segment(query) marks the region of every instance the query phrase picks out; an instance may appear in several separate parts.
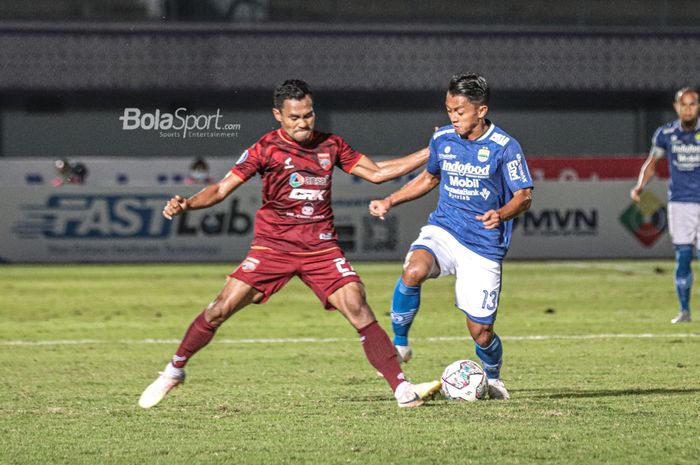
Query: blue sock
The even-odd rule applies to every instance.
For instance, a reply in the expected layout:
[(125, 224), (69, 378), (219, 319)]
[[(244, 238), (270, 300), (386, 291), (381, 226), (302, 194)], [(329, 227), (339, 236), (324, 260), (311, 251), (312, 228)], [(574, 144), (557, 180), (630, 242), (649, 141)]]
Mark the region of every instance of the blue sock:
[(501, 341), (498, 335), (495, 334), (490, 344), (486, 347), (482, 347), (475, 343), (476, 353), (480, 359), (488, 379), (496, 379), (500, 378), (500, 370), (502, 363), (502, 357), (503, 353)]
[(400, 276), (395, 287), (392, 302), (391, 316), (394, 335), (393, 345), (408, 346), (408, 333), (420, 305), (420, 286), (406, 286), (403, 282)]
[(675, 245), (675, 258), (676, 262), (675, 273), (675, 285), (679, 301), (681, 311), (690, 311), (689, 303), (693, 279), (691, 264), (693, 253), (693, 245)]

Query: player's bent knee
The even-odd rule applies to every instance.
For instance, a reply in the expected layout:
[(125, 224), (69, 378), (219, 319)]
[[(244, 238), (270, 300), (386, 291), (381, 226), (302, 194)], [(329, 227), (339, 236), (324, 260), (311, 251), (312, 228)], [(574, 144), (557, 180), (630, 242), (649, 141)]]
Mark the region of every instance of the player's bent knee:
[(205, 312), (205, 318), (212, 326), (217, 327), (221, 325), (232, 313), (232, 312), (224, 306), (220, 300), (215, 300), (206, 307)]
[(428, 267), (421, 263), (422, 264), (409, 264), (404, 270), (402, 276), (402, 280), (406, 286), (416, 286), (420, 285), (427, 279), (429, 271)]
[(493, 339), (495, 334), (494, 330), (493, 325), (471, 324), (469, 328), (472, 337), (475, 343), (482, 347), (486, 347), (491, 343)]

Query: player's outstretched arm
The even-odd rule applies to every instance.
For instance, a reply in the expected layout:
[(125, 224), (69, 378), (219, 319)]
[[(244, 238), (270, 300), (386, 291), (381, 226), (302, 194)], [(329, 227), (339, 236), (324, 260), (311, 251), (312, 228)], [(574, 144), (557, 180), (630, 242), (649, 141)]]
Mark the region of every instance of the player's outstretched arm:
[(429, 150), (427, 147), (403, 157), (375, 162), (369, 157), (365, 155), (349, 174), (354, 175), (376, 184), (382, 183), (407, 174), (418, 168), (427, 162), (429, 155)]
[(370, 214), (383, 220), (385, 216), (392, 207), (415, 199), (423, 196), (439, 185), (440, 177), (432, 174), (425, 170), (415, 178), (406, 184), (399, 190), (380, 200), (374, 200), (370, 203), (369, 208)]
[(192, 210), (206, 208), (222, 201), (237, 188), (245, 182), (233, 173), (229, 172), (225, 177), (216, 183), (211, 184), (201, 190), (190, 198), (186, 198), (176, 195), (167, 202), (162, 213), (164, 217), (170, 220), (175, 216), (187, 210)]
[(525, 188), (517, 191), (513, 194), (513, 198), (502, 207), (497, 210), (490, 210), (481, 215), (477, 215), (476, 220), (481, 221), (486, 229), (496, 229), (502, 222), (510, 220), (529, 209), (532, 202), (532, 188)]
[(640, 172), (637, 183), (630, 192), (631, 199), (635, 202), (639, 202), (641, 198), (641, 194), (645, 187), (655, 174), (656, 170), (656, 166), (658, 162), (658, 158), (654, 154), (650, 154), (642, 166)]

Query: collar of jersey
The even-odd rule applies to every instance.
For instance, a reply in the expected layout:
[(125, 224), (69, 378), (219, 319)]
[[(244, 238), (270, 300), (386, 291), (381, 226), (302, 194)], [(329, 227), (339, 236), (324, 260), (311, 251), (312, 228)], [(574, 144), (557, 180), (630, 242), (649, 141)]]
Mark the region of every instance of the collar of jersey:
[[(691, 132), (689, 131), (685, 131), (683, 128), (680, 118), (676, 120), (675, 121), (675, 127), (679, 129), (680, 131), (685, 132)], [(696, 131), (700, 129), (700, 116), (696, 122), (696, 125), (694, 131)]]
[(473, 141), (475, 142), (479, 142), (485, 140), (490, 136), (493, 131), (495, 127), (491, 120), (485, 118), (485, 122), (489, 125), (489, 127), (482, 136), (481, 136), (477, 139)]

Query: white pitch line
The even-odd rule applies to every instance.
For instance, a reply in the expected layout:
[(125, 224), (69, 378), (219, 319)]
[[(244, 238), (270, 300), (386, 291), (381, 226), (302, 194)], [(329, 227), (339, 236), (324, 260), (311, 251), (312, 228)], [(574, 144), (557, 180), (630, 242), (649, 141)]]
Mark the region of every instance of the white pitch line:
[[(650, 333), (628, 334), (600, 333), (602, 334), (568, 335), (541, 335), (519, 336), (501, 336), (501, 340), (512, 341), (535, 341), (568, 340), (613, 339), (679, 338), (700, 338), (700, 333), (681, 333), (659, 334)], [(109, 340), (87, 339), (78, 339), (74, 340), (41, 340), (37, 341), (27, 340), (0, 340), (0, 346), (51, 346), (74, 345), (117, 344), (137, 345), (142, 344), (178, 344), (180, 339), (131, 339)], [(213, 342), (220, 344), (281, 344), (316, 343), (358, 342), (359, 338), (262, 338), (252, 339), (218, 339)], [(465, 341), (472, 340), (467, 336), (443, 336), (441, 337), (421, 337), (413, 338), (414, 341), (440, 342), (449, 341)]]

